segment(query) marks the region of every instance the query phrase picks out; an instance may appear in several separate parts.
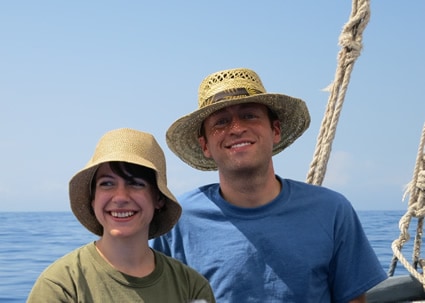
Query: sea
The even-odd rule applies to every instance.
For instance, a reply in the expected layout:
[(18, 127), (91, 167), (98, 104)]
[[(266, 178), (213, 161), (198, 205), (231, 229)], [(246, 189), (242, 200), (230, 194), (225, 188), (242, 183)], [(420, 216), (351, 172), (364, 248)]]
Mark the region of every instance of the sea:
[[(25, 302), (33, 284), (39, 275), (47, 266), (60, 257), (69, 252), (98, 238), (85, 229), (70, 212), (0, 212), (0, 302)], [(406, 211), (357, 211), (365, 232), (385, 271), (389, 270), (393, 255), (391, 248), (391, 243), (400, 236), (399, 222)], [(412, 218), (409, 229), (411, 239), (403, 247), (402, 252), (406, 259), (410, 261), (412, 257), (413, 246), (412, 242), (416, 232), (417, 220)], [(393, 275), (404, 275), (409, 273), (398, 261)]]

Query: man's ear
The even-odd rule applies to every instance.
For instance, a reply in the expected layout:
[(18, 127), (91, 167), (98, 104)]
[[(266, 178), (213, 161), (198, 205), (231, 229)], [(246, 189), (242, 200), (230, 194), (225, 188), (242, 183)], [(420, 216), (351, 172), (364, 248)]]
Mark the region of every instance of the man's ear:
[(199, 138), (198, 136), (198, 141), (205, 157), (207, 158), (211, 158), (211, 155), (208, 149), (207, 142), (206, 138), (204, 136), (200, 136)]
[(273, 121), (272, 125), (272, 129), (274, 133), (274, 144), (276, 144), (280, 142), (281, 138), (281, 125), (280, 121), (276, 119), (276, 120)]

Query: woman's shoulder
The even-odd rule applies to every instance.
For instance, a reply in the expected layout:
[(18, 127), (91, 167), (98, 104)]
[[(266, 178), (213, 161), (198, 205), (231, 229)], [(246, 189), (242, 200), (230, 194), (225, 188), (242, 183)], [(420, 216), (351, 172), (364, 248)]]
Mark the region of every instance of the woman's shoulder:
[(53, 274), (54, 275), (63, 273), (67, 269), (73, 268), (79, 264), (81, 259), (86, 257), (90, 250), (90, 246), (94, 246), (94, 243), (89, 243), (75, 249), (69, 252), (61, 257), (57, 259), (52, 263), (44, 269), (44, 274), (47, 275)]
[(165, 272), (170, 270), (171, 271), (195, 278), (207, 281), (202, 275), (195, 270), (189, 266), (178, 260), (172, 257), (166, 255), (159, 251), (155, 250), (154, 250), (156, 261), (156, 263), (161, 262)]
[(190, 297), (190, 302), (211, 302), (215, 302), (213, 291), (207, 279), (194, 269), (176, 259), (154, 250), (157, 262), (157, 267), (162, 267), (161, 272), (163, 282), (165, 282), (168, 287), (172, 287), (173, 284), (177, 288), (186, 292), (186, 297)]

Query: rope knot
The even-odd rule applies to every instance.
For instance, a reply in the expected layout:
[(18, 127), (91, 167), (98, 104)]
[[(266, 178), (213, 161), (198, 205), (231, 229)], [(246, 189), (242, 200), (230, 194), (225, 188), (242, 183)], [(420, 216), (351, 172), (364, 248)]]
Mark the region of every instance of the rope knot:
[(353, 52), (358, 53), (359, 56), (362, 48), (362, 44), (361, 41), (357, 41), (353, 40), (352, 39), (349, 35), (345, 34), (346, 35), (341, 36), (339, 43), (343, 48), (347, 50), (347, 52)]
[(418, 172), (418, 178), (416, 184), (416, 186), (419, 190), (424, 191), (425, 191), (425, 170), (422, 170)]

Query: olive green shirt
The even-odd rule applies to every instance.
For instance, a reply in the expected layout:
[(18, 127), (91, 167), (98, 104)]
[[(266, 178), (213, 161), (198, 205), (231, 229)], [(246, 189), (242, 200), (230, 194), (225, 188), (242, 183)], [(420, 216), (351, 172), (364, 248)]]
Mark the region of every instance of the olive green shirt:
[(146, 277), (141, 278), (130, 276), (116, 270), (103, 259), (96, 250), (94, 241), (73, 251), (56, 261), (44, 270), (35, 283), (27, 299), (27, 303), (68, 302), (97, 302), (102, 303), (113, 302), (178, 303), (201, 302), (215, 303), (215, 299), (208, 281), (198, 273), (182, 263), (159, 252), (154, 251), (156, 264), (154, 271)]

